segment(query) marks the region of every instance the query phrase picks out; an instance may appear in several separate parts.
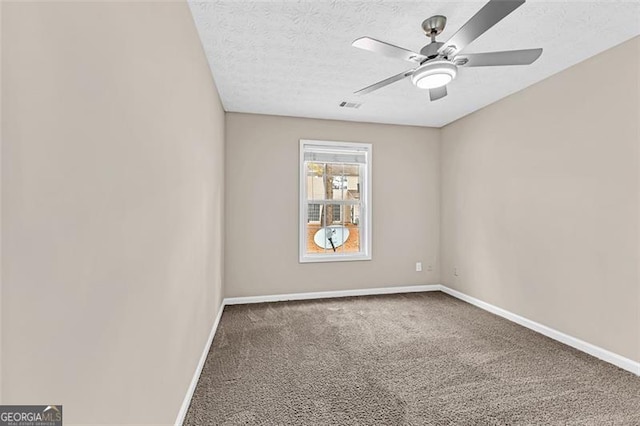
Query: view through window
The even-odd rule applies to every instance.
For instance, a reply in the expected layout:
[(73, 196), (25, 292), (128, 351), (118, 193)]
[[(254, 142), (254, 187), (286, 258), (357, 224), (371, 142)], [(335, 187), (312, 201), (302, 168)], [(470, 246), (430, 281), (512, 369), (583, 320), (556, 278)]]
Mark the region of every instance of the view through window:
[(358, 143), (310, 141), (301, 140), (300, 189), (301, 202), (300, 239), (300, 262), (351, 260), (370, 260), (370, 224), (367, 205), (370, 199), (369, 182), (371, 145)]

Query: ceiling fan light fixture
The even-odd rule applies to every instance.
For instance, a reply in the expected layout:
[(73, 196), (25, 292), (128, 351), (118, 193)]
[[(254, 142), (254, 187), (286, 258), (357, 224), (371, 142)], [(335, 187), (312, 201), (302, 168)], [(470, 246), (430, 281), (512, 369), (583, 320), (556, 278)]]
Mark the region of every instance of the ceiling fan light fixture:
[(445, 61), (434, 61), (421, 66), (412, 74), (412, 81), (414, 85), (421, 89), (432, 89), (444, 86), (451, 82), (457, 76), (457, 66), (451, 62)]

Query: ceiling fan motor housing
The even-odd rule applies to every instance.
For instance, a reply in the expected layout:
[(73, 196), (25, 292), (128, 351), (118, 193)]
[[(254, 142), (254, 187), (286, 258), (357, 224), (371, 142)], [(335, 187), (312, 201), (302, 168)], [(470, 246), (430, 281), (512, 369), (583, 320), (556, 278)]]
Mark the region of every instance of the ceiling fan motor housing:
[(433, 42), (425, 46), (420, 50), (420, 54), (428, 58), (429, 59), (433, 59), (439, 56), (438, 51), (444, 44), (443, 42)]

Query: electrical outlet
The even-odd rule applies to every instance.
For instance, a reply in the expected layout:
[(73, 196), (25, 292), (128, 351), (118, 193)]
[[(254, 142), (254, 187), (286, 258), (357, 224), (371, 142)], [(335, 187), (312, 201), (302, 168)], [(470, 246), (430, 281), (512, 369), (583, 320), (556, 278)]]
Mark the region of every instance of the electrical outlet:
[(416, 272), (421, 272), (422, 270), (422, 263), (420, 262), (416, 262)]

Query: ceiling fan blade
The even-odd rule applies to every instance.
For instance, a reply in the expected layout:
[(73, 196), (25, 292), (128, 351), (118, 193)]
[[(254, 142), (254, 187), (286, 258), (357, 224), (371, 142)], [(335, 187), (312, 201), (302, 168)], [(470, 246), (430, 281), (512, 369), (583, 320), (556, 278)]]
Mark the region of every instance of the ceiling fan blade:
[(430, 99), (431, 101), (435, 101), (444, 97), (447, 96), (447, 89), (446, 85), (441, 87), (432, 89), (429, 90)]
[(468, 21), (439, 49), (439, 53), (446, 53), (450, 58), (462, 50), (469, 44), (496, 24), (520, 6), (525, 3), (525, 0), (491, 0)]
[(374, 91), (400, 80), (412, 75), (414, 70), (409, 70), (386, 79), (364, 88), (353, 93), (355, 94), (360, 95), (367, 94)]
[(420, 54), (397, 46), (368, 37), (363, 37), (353, 41), (352, 46), (362, 49), (381, 54), (389, 57), (401, 59), (416, 63), (420, 63), (428, 58)]
[(459, 65), (469, 67), (492, 66), (527, 65), (528, 65), (536, 61), (541, 55), (543, 51), (542, 47), (537, 49), (532, 49), (508, 51), (492, 52), (469, 54), (463, 54), (455, 58), (456, 62), (462, 59), (466, 59), (467, 63), (462, 63)]

